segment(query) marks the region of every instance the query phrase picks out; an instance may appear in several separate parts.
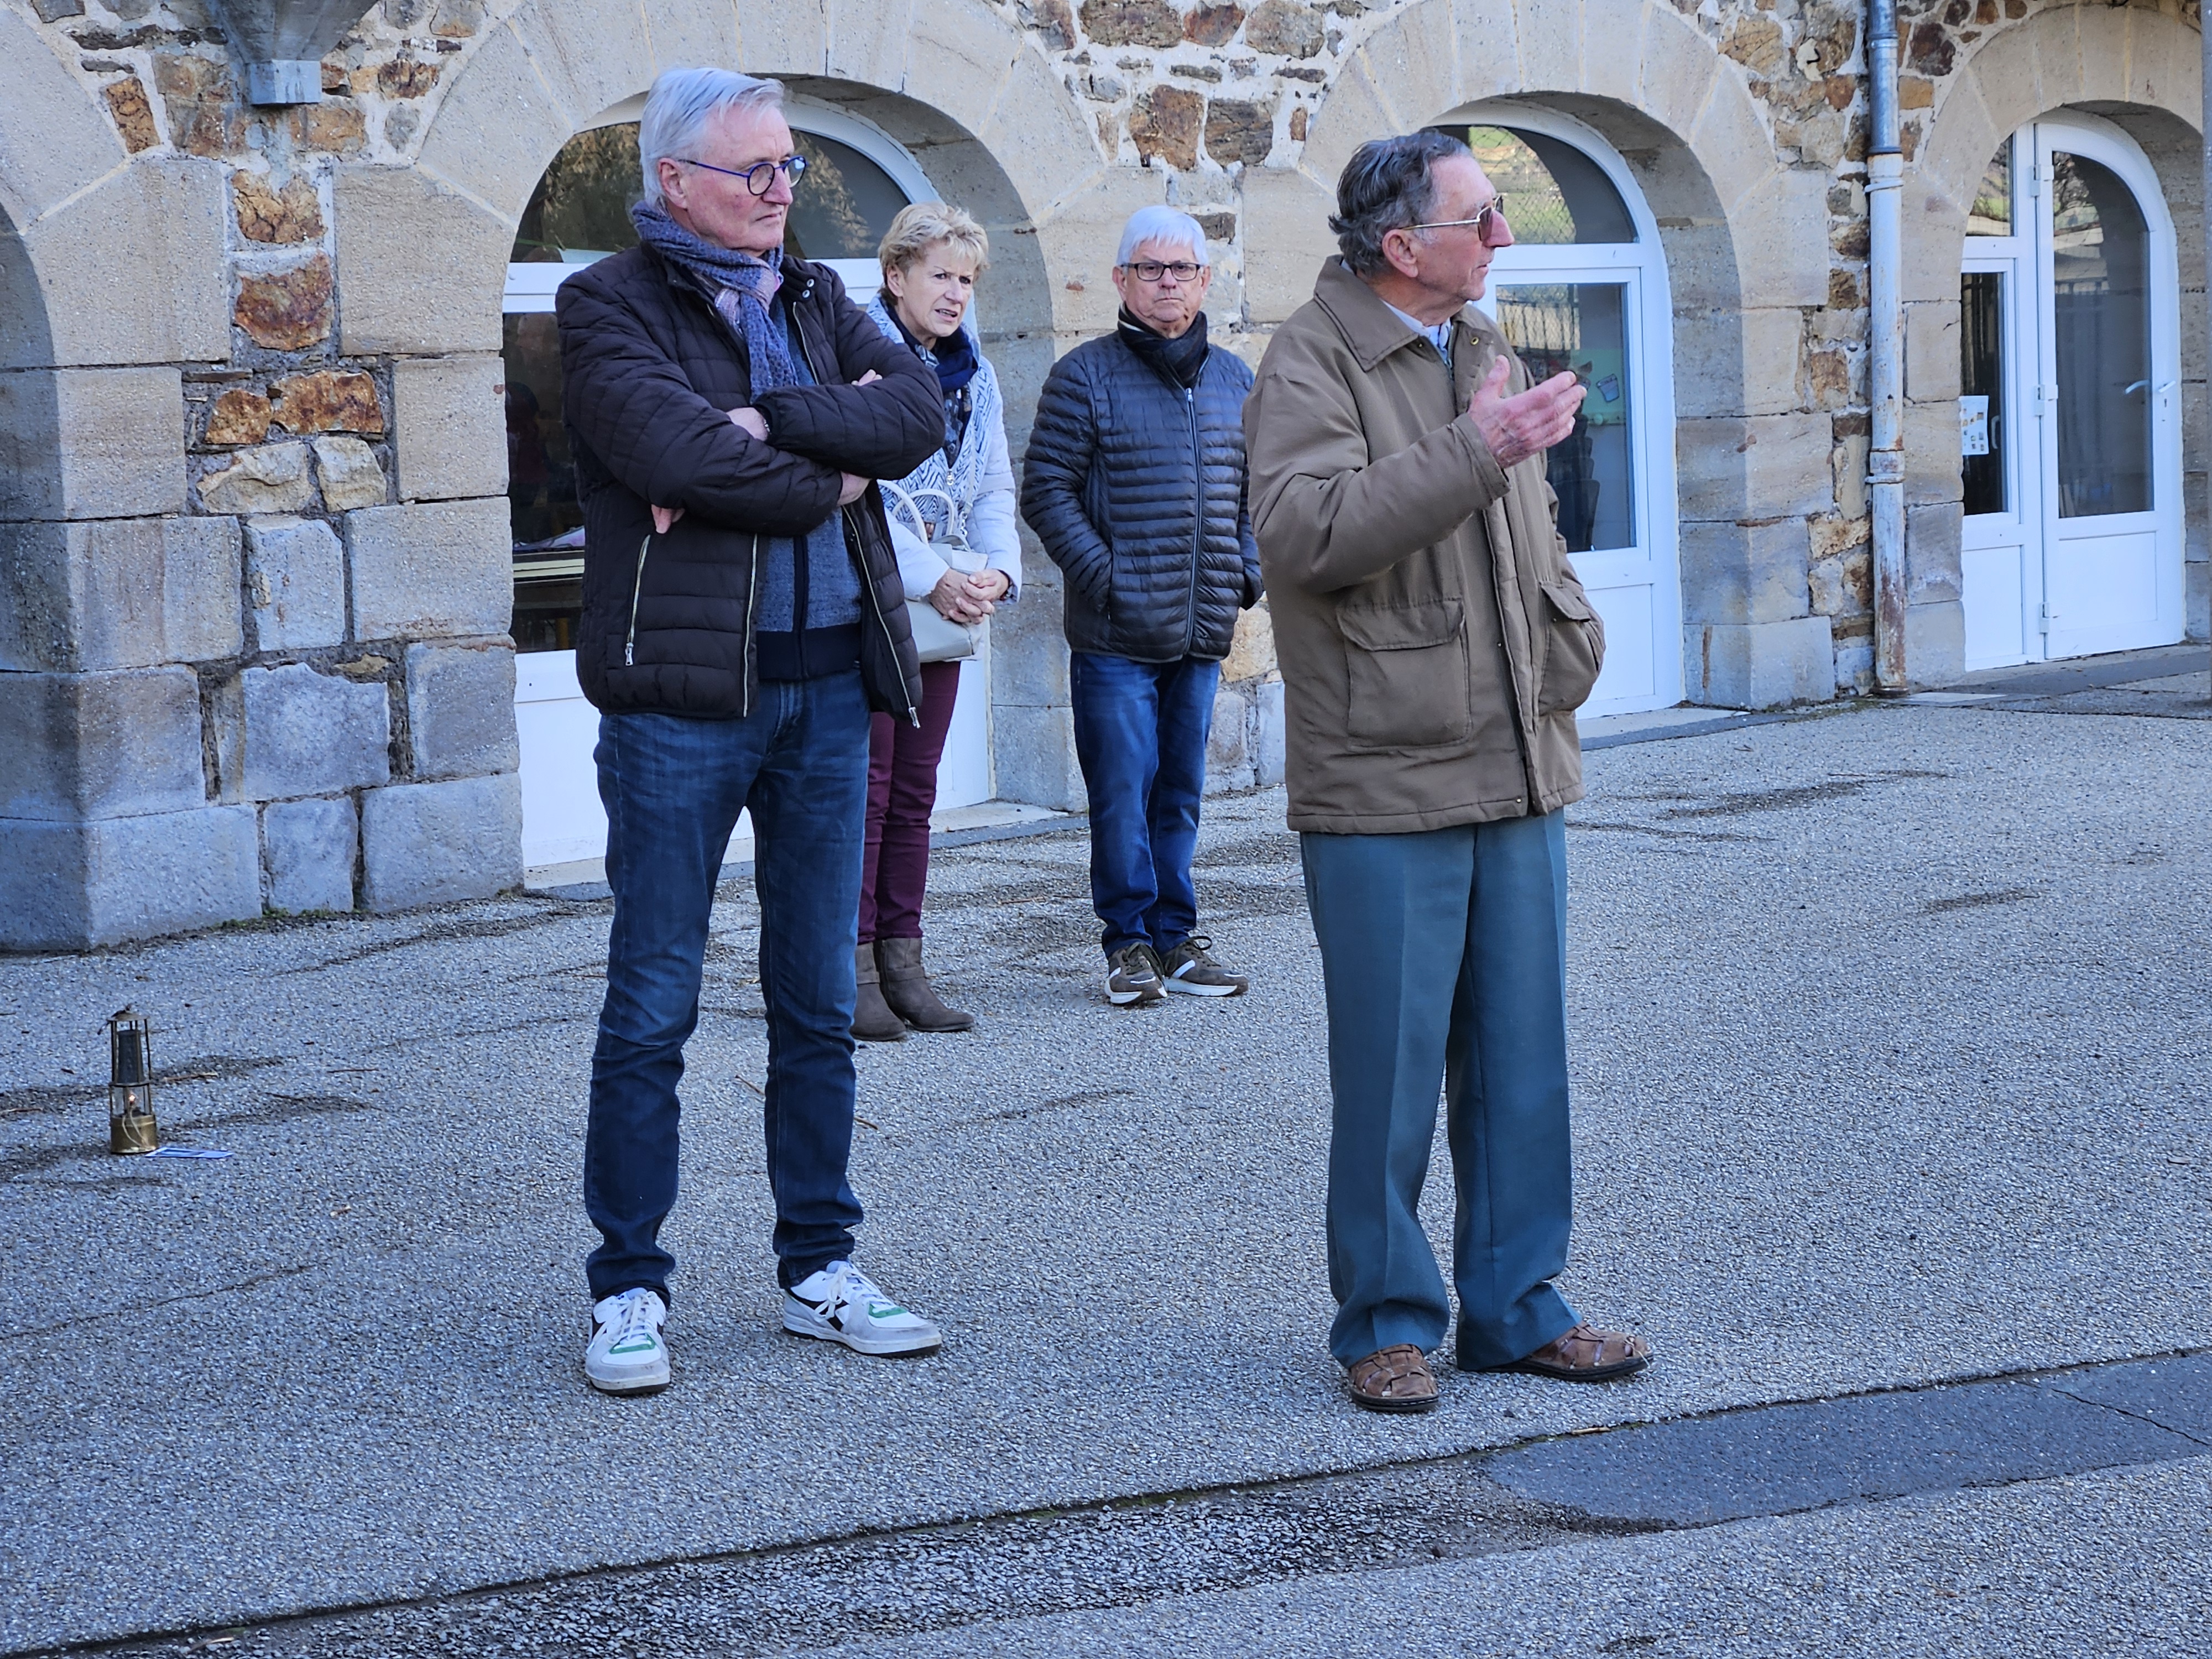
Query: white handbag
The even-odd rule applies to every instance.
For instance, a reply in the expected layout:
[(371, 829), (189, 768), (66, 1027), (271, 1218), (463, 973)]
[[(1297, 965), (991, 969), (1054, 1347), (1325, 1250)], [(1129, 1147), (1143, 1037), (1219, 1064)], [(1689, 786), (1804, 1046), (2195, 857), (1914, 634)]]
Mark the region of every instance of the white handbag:
[[(967, 544), (963, 519), (958, 502), (946, 491), (932, 489), (909, 492), (890, 481), (879, 481), (886, 499), (908, 519), (919, 538), (931, 545), (950, 567), (969, 574), (982, 568), (986, 561)], [(961, 623), (947, 618), (927, 600), (907, 600), (910, 629), (921, 663), (956, 661), (972, 657), (977, 650), (984, 623)], [(917, 497), (935, 496), (946, 505), (946, 525), (944, 535), (933, 542), (929, 525), (919, 507)]]

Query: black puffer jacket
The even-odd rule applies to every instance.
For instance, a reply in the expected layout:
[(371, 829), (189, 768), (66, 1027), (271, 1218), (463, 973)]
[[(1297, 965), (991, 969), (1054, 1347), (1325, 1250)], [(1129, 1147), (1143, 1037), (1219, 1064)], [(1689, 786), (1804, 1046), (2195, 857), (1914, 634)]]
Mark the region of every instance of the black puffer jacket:
[[(885, 339), (826, 266), (787, 259), (782, 288), (817, 386), (781, 388), (752, 399), (745, 351), (697, 286), (649, 249), (640, 247), (601, 261), (562, 283), (556, 302), (564, 377), (563, 409), (586, 520), (583, 608), (575, 656), (581, 690), (600, 710), (720, 717), (750, 714), (758, 694), (752, 605), (763, 538), (801, 537), (838, 509), (842, 471), (896, 479), (917, 467), (942, 443), (943, 416), (938, 380), (913, 353)], [(871, 705), (911, 720), (921, 702), (920, 674), (880, 494), (874, 487), (842, 512), (848, 546), (862, 577), (861, 666)], [(729, 410), (756, 404), (769, 423), (770, 442), (757, 442), (728, 421)], [(651, 505), (684, 508), (684, 517), (665, 535), (653, 532)], [(872, 368), (883, 380), (865, 388), (848, 384)]]
[(1222, 659), (1231, 648), (1237, 612), (1258, 602), (1263, 586), (1247, 503), (1242, 405), (1254, 380), (1249, 368), (1224, 350), (1211, 348), (1195, 387), (1188, 392), (1114, 336), (1087, 342), (1054, 366), (1042, 389), (1024, 468), (1021, 512), (1066, 578), (1066, 633), (1072, 648), (1151, 662)]

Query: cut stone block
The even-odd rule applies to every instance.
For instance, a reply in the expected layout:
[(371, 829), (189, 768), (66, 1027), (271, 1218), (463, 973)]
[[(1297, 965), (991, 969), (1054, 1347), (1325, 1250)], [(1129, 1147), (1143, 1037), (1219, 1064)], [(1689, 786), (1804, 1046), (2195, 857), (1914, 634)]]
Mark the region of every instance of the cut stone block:
[(242, 805), (202, 806), (191, 811), (58, 824), (0, 818), (0, 949), (23, 951), (80, 950), (191, 931), (259, 915), (262, 904), (254, 810)]
[(0, 670), (69, 672), (128, 668), (233, 656), (243, 647), (239, 603), (240, 535), (236, 520), (228, 518), (163, 519), (0, 525)]
[(0, 374), (0, 520), (121, 518), (179, 513), (185, 509), (185, 417), (180, 372), (172, 368), (17, 371)]
[(503, 641), (468, 646), (413, 645), (405, 654), (406, 689), (414, 775), (423, 780), (517, 770), (520, 762), (514, 704), (515, 665), (514, 647)]
[(314, 489), (308, 468), (308, 452), (305, 443), (276, 443), (236, 453), (227, 466), (203, 476), (198, 487), (201, 498), (210, 512), (243, 514), (280, 514), (298, 513), (313, 503)]
[(357, 438), (325, 437), (315, 440), (313, 447), (325, 506), (331, 511), (341, 513), (385, 504), (389, 495), (383, 469), (370, 445)]
[(0, 674), (0, 817), (69, 822), (186, 810), (207, 802), (201, 757), (201, 714), (198, 679), (189, 670), (170, 666), (107, 674)]
[(489, 355), (402, 360), (394, 365), (395, 455), (400, 496), (406, 501), (451, 500), (501, 495), (507, 486), (503, 364), (499, 357)]
[[(226, 362), (230, 351), (228, 270), (225, 248), (225, 167), (219, 162), (185, 157), (140, 159), (33, 224), (21, 240), (29, 285), (11, 304), (7, 274), (0, 268), (0, 368)], [(38, 141), (43, 147), (62, 142), (50, 132)]]
[(1065, 705), (1037, 707), (995, 705), (993, 723), (994, 775), (999, 796), (1008, 800), (1074, 811), (1087, 810), (1087, 794), (1076, 762), (1071, 710)]
[(1723, 707), (1760, 709), (1832, 700), (1837, 683), (1831, 620), (1823, 615), (1790, 620), (1736, 625), (1693, 625), (1685, 629), (1685, 668), (1689, 702)]
[(1965, 676), (1963, 605), (1952, 601), (1907, 606), (1905, 637), (1906, 675), (1908, 684), (1916, 687), (1947, 684)]
[(254, 623), (256, 649), (264, 652), (302, 650), (339, 644), (346, 636), (343, 552), (336, 533), (324, 521), (283, 516), (248, 520), (246, 526), (247, 597)]
[(266, 902), (270, 908), (288, 912), (350, 910), (354, 903), (354, 881), (358, 842), (356, 810), (349, 798), (275, 802), (264, 809), (261, 817), (262, 855), (266, 883)]
[(514, 616), (510, 512), (504, 498), (368, 508), (348, 514), (344, 521), (354, 635), (364, 641), (409, 637), (483, 636), (506, 633)]
[[(498, 308), (483, 298), (501, 292), (514, 234), (511, 224), (410, 168), (345, 164), (333, 173), (332, 192), (337, 275), (340, 294), (339, 349), (347, 356), (462, 350), (496, 352), (501, 344)], [(546, 161), (566, 136), (565, 131), (533, 153), (531, 176), (512, 210), (519, 214)]]
[(1730, 522), (1688, 521), (1680, 526), (1679, 554), (1684, 615), (1688, 621), (1733, 624), (1778, 621), (1805, 615), (1809, 605), (1808, 578), (1809, 541), (1806, 520), (1795, 518), (1748, 526)]
[(381, 784), (389, 779), (390, 713), (387, 690), (380, 683), (360, 684), (298, 664), (245, 670), (238, 682), (234, 722), (227, 716), (217, 738), (226, 790), (250, 801), (265, 801)]
[(362, 797), (362, 903), (367, 909), (385, 911), (489, 896), (517, 887), (522, 881), (520, 793), (518, 775), (511, 773), (448, 781), (402, 785), (372, 791)]
[(1687, 520), (1728, 520), (1810, 515), (1834, 511), (1834, 483), (1831, 468), (1832, 420), (1826, 414), (1788, 414), (1741, 418), (1682, 419), (1677, 422), (1675, 437), (1680, 516)]
[(1255, 763), (1255, 781), (1260, 787), (1272, 787), (1285, 781), (1286, 751), (1285, 688), (1281, 680), (1263, 682), (1256, 688), (1257, 702)]
[(1210, 794), (1251, 787), (1254, 771), (1249, 749), (1248, 723), (1251, 705), (1247, 685), (1224, 686), (1217, 691), (1208, 736), (1204, 792)]

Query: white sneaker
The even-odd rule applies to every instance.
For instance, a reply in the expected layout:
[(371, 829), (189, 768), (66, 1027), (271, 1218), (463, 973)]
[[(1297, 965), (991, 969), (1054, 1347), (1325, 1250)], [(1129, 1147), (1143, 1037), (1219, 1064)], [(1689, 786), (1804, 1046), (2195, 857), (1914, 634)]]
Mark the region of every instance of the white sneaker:
[(935, 1352), (942, 1344), (941, 1333), (935, 1325), (901, 1307), (848, 1261), (836, 1261), (786, 1291), (783, 1328), (796, 1334), (841, 1343), (863, 1354), (883, 1356), (919, 1356)]
[(668, 1348), (660, 1333), (668, 1310), (659, 1294), (641, 1286), (599, 1301), (592, 1310), (593, 1330), (583, 1363), (590, 1385), (603, 1392), (621, 1395), (656, 1393), (669, 1385), (671, 1376)]

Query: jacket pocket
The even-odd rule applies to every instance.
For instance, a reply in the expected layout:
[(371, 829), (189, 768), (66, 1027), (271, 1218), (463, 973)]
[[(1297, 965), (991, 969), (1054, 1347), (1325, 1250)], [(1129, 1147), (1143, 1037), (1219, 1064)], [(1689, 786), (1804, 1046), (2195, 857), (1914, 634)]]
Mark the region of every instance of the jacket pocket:
[(1540, 586), (1547, 605), (1544, 653), (1538, 685), (1538, 714), (1542, 715), (1577, 708), (1588, 700), (1601, 668), (1604, 653), (1603, 625), (1578, 586), (1546, 581)]
[(1347, 738), (1354, 748), (1432, 747), (1464, 743), (1473, 729), (1462, 602), (1455, 597), (1398, 606), (1340, 607), (1338, 623), (1345, 647), (1347, 676)]

